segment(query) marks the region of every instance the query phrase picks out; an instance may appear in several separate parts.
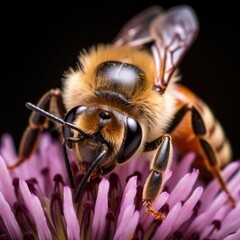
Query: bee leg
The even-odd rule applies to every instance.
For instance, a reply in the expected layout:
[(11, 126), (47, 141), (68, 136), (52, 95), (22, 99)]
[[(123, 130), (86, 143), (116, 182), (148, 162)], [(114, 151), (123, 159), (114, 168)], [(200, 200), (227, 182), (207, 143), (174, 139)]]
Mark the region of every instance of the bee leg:
[(202, 148), (206, 157), (204, 162), (206, 166), (206, 167), (211, 173), (218, 181), (222, 189), (228, 196), (228, 198), (234, 208), (236, 206), (236, 202), (234, 198), (228, 189), (226, 183), (221, 174), (219, 165), (217, 159), (216, 155), (212, 147), (208, 141), (202, 138), (199, 138), (199, 141)]
[[(48, 119), (45, 117), (35, 112), (32, 112), (29, 119), (29, 125), (26, 129), (24, 133), (20, 142), (19, 152), (19, 156), (16, 162), (8, 167), (8, 169), (13, 169), (18, 166), (20, 165), (27, 159), (31, 156), (36, 149), (39, 137), (42, 132), (44, 128), (46, 128), (48, 123)], [(58, 89), (52, 89), (42, 96), (37, 105), (39, 107), (47, 111), (50, 111), (51, 105), (55, 105), (56, 110), (57, 110), (59, 115), (63, 114), (63, 106), (62, 102), (61, 91)]]
[(206, 128), (202, 118), (200, 114), (195, 107), (190, 104), (185, 104), (176, 112), (173, 120), (166, 131), (168, 133), (170, 133), (174, 131), (175, 130), (186, 115), (189, 112), (193, 113), (192, 114), (192, 127), (195, 134), (195, 135), (200, 136), (205, 135), (206, 133)]
[[(143, 191), (143, 202), (146, 207), (146, 209), (148, 213), (153, 215), (156, 219), (163, 220), (165, 219), (165, 215), (161, 213), (154, 210), (152, 206), (152, 204), (158, 195), (161, 191), (163, 187), (163, 179), (165, 171), (167, 170), (170, 164), (172, 156), (172, 148), (171, 137), (166, 134), (162, 136), (157, 141), (159, 145), (155, 154), (151, 162), (150, 169), (150, 173), (145, 183)], [(156, 146), (156, 141), (154, 141), (154, 145)]]
[(187, 113), (190, 111), (191, 113), (192, 128), (196, 138), (199, 140), (200, 146), (199, 153), (203, 152), (204, 156), (204, 163), (206, 167), (217, 180), (219, 183), (223, 191), (224, 191), (228, 194), (230, 202), (231, 202), (234, 207), (236, 204), (234, 199), (228, 189), (226, 183), (223, 178), (221, 174), (220, 169), (217, 158), (217, 156), (214, 151), (214, 150), (210, 144), (204, 137), (206, 134), (206, 127), (202, 117), (198, 110), (193, 106), (190, 104), (184, 104), (178, 111), (175, 115), (175, 117), (167, 132), (170, 133), (175, 129)]
[(206, 129), (205, 124), (201, 116), (201, 115), (196, 108), (192, 107), (191, 109), (192, 113), (192, 126), (194, 133), (198, 139), (202, 150), (205, 156), (204, 159), (204, 163), (206, 167), (217, 180), (219, 183), (223, 191), (227, 193), (228, 195), (229, 200), (234, 207), (236, 205), (235, 200), (229, 191), (227, 187), (226, 183), (221, 174), (220, 169), (219, 162), (216, 155), (214, 150), (210, 143), (205, 139), (204, 140), (204, 136), (206, 133)]

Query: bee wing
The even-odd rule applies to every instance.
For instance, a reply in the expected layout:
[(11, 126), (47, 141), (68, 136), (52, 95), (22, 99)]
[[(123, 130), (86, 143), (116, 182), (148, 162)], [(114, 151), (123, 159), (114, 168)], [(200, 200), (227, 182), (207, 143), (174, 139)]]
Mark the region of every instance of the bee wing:
[(162, 10), (159, 6), (152, 6), (141, 12), (135, 16), (126, 23), (117, 36), (114, 41), (114, 44), (119, 45), (127, 44), (131, 46), (139, 46), (152, 41), (152, 37), (149, 31), (149, 29), (150, 25), (155, 18), (158, 17)]
[(173, 8), (166, 12), (162, 15), (155, 19), (152, 23), (150, 27), (150, 32), (154, 40), (154, 43), (152, 47), (152, 50), (155, 61), (157, 72), (155, 83), (155, 89), (160, 91), (162, 90), (164, 91), (167, 86), (170, 79), (173, 73), (176, 69), (179, 63), (189, 48), (196, 36), (198, 31), (198, 21), (196, 16), (194, 12), (190, 7), (186, 6), (182, 6)]

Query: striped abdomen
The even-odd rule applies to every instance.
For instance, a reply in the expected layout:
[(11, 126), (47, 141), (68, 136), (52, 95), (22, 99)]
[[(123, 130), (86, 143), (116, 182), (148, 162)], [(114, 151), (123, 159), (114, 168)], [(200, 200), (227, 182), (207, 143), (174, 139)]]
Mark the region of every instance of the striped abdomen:
[[(188, 89), (180, 85), (176, 85), (173, 90), (173, 94), (177, 99), (176, 107), (176, 111), (184, 105), (189, 104), (193, 106), (197, 109), (201, 116), (205, 125), (206, 130), (206, 134), (200, 137), (206, 140), (210, 144), (217, 159), (220, 167), (224, 166), (230, 161), (232, 152), (229, 142), (219, 122), (215, 117), (212, 112), (206, 104), (192, 92)], [(191, 112), (188, 112), (179, 125), (172, 133), (173, 141), (180, 149), (185, 150), (194, 151), (199, 154), (198, 160), (195, 165), (195, 167), (204, 168), (202, 159), (205, 161), (205, 165), (208, 166), (208, 162), (205, 154), (199, 141), (199, 137), (195, 135), (192, 126)]]

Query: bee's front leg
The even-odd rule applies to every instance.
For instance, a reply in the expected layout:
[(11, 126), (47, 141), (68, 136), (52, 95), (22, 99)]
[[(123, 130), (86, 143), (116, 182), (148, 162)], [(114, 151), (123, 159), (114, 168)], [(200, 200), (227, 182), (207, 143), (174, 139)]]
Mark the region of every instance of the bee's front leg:
[[(157, 219), (163, 220), (165, 219), (165, 215), (161, 213), (154, 210), (152, 206), (152, 204), (156, 198), (163, 187), (163, 180), (164, 174), (169, 167), (172, 157), (172, 147), (171, 138), (169, 135), (165, 134), (158, 139), (153, 142), (154, 143), (149, 143), (147, 144), (147, 148), (145, 148), (145, 151), (149, 151), (157, 147), (157, 150), (151, 162), (150, 169), (150, 174), (147, 179), (144, 186), (143, 193), (143, 200), (144, 204), (146, 207), (147, 212), (151, 214)], [(152, 144), (152, 149), (151, 147)]]
[[(32, 155), (36, 148), (38, 141), (40, 135), (45, 127), (47, 127), (48, 123), (48, 119), (46, 117), (39, 114), (35, 112), (32, 112), (29, 119), (29, 124), (24, 133), (21, 140), (19, 150), (19, 156), (16, 162), (8, 167), (8, 169), (13, 169), (21, 164)], [(43, 95), (41, 99), (39, 101), (37, 105), (39, 107), (44, 110), (49, 112), (52, 106), (53, 104), (54, 106), (54, 110), (55, 108), (58, 113), (58, 115), (63, 115), (64, 108), (63, 108), (61, 92), (59, 89), (52, 89)]]

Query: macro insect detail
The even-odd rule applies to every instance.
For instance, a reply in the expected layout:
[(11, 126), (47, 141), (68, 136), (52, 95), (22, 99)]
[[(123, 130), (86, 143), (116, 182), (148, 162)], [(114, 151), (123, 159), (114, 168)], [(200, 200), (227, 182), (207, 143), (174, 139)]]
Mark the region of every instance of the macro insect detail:
[(29, 158), (36, 148), (39, 136), (50, 120), (62, 125), (62, 143), (66, 167), (71, 187), (75, 187), (68, 156), (68, 151), (72, 152), (79, 170), (85, 174), (76, 190), (75, 201), (78, 200), (85, 185), (90, 178), (105, 175), (140, 154), (144, 154), (150, 163), (149, 175), (144, 186), (142, 199), (147, 211), (158, 219), (165, 219), (164, 215), (152, 208), (152, 204), (163, 187), (164, 178), (166, 170), (170, 168), (172, 159), (172, 141), (181, 151), (195, 151), (197, 155), (195, 165), (204, 171), (204, 169), (217, 179), (223, 190), (227, 193), (232, 204), (235, 202), (219, 170), (231, 160), (231, 148), (222, 128), (206, 104), (187, 88), (177, 82), (178, 78), (176, 71), (179, 64), (196, 37), (198, 30), (198, 21), (193, 10), (187, 6), (180, 6), (164, 11), (159, 7), (153, 6), (135, 16), (125, 25), (111, 44), (99, 45), (93, 47), (80, 55), (77, 70), (70, 69), (65, 75), (63, 81), (63, 89), (53, 89), (47, 92), (36, 105), (27, 102), (26, 106), (33, 111), (30, 117), (29, 125), (25, 131), (20, 144), (19, 153), (19, 159), (8, 169), (13, 169)]

